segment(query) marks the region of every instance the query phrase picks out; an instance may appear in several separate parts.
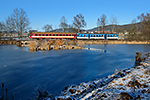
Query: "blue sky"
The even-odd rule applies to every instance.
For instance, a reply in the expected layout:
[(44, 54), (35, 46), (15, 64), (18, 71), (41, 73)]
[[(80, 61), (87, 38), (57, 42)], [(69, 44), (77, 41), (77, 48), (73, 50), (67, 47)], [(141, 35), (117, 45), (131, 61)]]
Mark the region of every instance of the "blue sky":
[(0, 0), (0, 21), (2, 21), (4, 22), (7, 17), (12, 13), (15, 8), (22, 8), (27, 12), (29, 19), (31, 23), (30, 25), (32, 28), (33, 29), (37, 29), (42, 31), (42, 27), (46, 24), (52, 24), (53, 28), (53, 29), (58, 28), (59, 28), (60, 20), (64, 15), (67, 20), (67, 24), (72, 24), (73, 20), (73, 17), (80, 13), (83, 15), (87, 24), (87, 26), (83, 29), (89, 29), (93, 28), (97, 26), (96, 23), (98, 18), (103, 14), (105, 14), (107, 16), (108, 24), (110, 24), (110, 17), (112, 16), (116, 16), (118, 19), (118, 24), (120, 25), (127, 24), (131, 23), (132, 20), (142, 13), (150, 13), (150, 0)]

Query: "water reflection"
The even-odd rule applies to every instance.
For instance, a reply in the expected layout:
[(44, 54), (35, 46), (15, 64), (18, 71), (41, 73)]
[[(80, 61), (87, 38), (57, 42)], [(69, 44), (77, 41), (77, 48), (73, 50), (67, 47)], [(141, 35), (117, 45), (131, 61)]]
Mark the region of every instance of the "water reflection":
[(106, 50), (93, 48), (87, 47), (89, 48), (84, 48), (82, 49), (87, 50), (96, 51), (102, 53), (110, 53)]

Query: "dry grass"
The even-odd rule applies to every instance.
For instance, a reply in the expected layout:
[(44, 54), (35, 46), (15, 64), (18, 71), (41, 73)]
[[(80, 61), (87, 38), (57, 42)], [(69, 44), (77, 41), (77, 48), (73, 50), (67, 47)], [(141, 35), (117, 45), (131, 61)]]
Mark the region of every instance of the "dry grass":
[(61, 40), (57, 39), (59, 40), (55, 40), (55, 44), (60, 46), (64, 44), (64, 42), (65, 41)]
[(35, 41), (30, 41), (28, 45), (29, 48), (37, 46), (38, 43)]
[(68, 44), (71, 45), (76, 45), (76, 41), (74, 40), (70, 40)]
[(41, 47), (46, 48), (47, 48), (48, 44), (47, 41), (42, 41), (40, 45)]
[(53, 40), (47, 40), (47, 42), (49, 45), (53, 44)]
[(77, 41), (77, 44), (80, 46), (84, 46), (85, 44), (85, 42), (81, 41)]
[(150, 74), (150, 71), (149, 70), (145, 70), (144, 74)]

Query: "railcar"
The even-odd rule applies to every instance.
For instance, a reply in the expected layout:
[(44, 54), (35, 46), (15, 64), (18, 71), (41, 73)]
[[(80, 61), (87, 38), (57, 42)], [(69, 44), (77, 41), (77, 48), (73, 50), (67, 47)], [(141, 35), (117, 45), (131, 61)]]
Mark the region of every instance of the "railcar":
[(105, 39), (105, 34), (90, 34), (90, 39)]
[(30, 32), (29, 34), (29, 38), (32, 39), (76, 39), (76, 33), (68, 33), (54, 32)]
[(98, 33), (94, 34), (90, 33), (91, 34), (82, 33), (78, 34), (80, 33), (77, 33), (77, 39), (91, 39), (89, 40), (96, 39), (101, 39), (99, 40), (103, 39), (102, 40), (106, 39), (110, 40), (111, 38), (111, 40), (118, 39), (118, 34), (102, 34)]
[(77, 39), (90, 39), (90, 34), (82, 33), (81, 34), (77, 33)]
[(118, 34), (106, 34), (106, 38), (109, 39), (118, 39)]

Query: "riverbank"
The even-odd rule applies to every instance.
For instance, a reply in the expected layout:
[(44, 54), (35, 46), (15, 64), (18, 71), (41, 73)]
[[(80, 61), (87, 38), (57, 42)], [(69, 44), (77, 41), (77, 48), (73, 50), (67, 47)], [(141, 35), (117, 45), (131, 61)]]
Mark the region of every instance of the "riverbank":
[(136, 41), (132, 40), (134, 41), (120, 40), (79, 40), (77, 41), (84, 42), (86, 44), (150, 44), (150, 41)]
[[(123, 69), (118, 71), (116, 70), (114, 74), (110, 75), (105, 78), (101, 79), (95, 79), (94, 81), (90, 81), (86, 83), (81, 83), (78, 85), (73, 85), (63, 88), (65, 89), (61, 91), (61, 95), (57, 96), (53, 96), (47, 93), (46, 91), (47, 95), (42, 99), (46, 100), (48, 99), (63, 100), (90, 100), (88, 99), (96, 100), (100, 99), (113, 100), (119, 99), (123, 100), (134, 99), (146, 99), (150, 98), (150, 53), (148, 53), (144, 55), (146, 57), (142, 58), (141, 57), (140, 53), (137, 53), (136, 58), (135, 56), (136, 62), (134, 63), (141, 61), (137, 66), (135, 66), (132, 68)], [(38, 97), (41, 98), (38, 96), (36, 97)], [(40, 96), (42, 97), (44, 96)]]
[[(64, 42), (67, 41), (72, 42), (76, 44), (78, 43), (87, 44), (150, 44), (150, 41), (134, 41), (120, 40), (63, 40)], [(23, 40), (0, 40), (0, 45), (10, 44), (14, 45), (12, 44), (16, 44), (20, 46), (21, 46), (23, 42), (20, 42), (25, 40)], [(26, 40), (27, 41), (31, 42), (35, 40)], [(57, 40), (50, 40), (54, 42)]]

